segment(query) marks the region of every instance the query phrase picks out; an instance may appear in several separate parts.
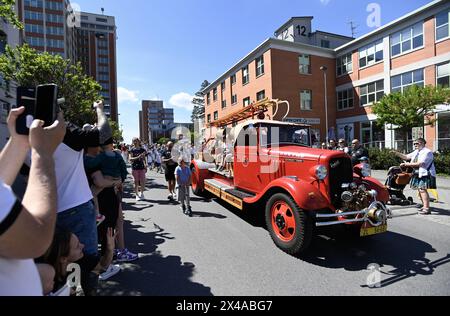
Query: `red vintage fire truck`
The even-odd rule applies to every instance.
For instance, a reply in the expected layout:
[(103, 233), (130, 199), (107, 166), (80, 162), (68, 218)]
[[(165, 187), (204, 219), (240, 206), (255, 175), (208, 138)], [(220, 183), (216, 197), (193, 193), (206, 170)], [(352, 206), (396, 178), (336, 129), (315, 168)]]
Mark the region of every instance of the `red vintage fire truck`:
[[(191, 166), (193, 173), (193, 191), (197, 195), (211, 194), (239, 209), (244, 211), (251, 206), (265, 213), (266, 226), (275, 244), (289, 255), (300, 255), (307, 250), (316, 227), (339, 225), (346, 225), (351, 230), (357, 230), (361, 237), (387, 232), (387, 222), (390, 212), (386, 205), (390, 197), (385, 186), (375, 179), (370, 177), (370, 167), (364, 163), (353, 168), (350, 157), (343, 152), (324, 150), (312, 148), (310, 126), (266, 119), (266, 112), (273, 107), (277, 107), (283, 102), (266, 99), (218, 121), (212, 122), (208, 127), (216, 131), (216, 137), (209, 140), (203, 147), (203, 152), (193, 160)], [(225, 127), (235, 125), (232, 129)]]

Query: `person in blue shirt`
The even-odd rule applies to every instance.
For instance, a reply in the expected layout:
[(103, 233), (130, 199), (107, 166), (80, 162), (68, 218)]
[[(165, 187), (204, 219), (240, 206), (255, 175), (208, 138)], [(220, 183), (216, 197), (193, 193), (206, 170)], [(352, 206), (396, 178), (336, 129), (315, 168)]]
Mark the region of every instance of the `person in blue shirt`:
[(175, 170), (175, 174), (177, 182), (178, 194), (178, 200), (181, 204), (182, 210), (185, 215), (192, 217), (192, 209), (190, 203), (190, 189), (192, 177), (191, 171), (182, 157), (180, 157), (179, 162), (179, 166)]

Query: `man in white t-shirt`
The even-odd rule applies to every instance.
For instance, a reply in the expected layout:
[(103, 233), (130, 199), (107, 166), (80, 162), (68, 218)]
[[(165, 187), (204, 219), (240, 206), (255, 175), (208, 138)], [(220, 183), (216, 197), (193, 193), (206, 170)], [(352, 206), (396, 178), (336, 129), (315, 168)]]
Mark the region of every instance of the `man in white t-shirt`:
[[(36, 267), (32, 259), (42, 256), (50, 246), (53, 238), (55, 225), (57, 204), (56, 199), (56, 181), (53, 154), (57, 147), (63, 139), (65, 132), (65, 123), (61, 113), (56, 121), (50, 128), (43, 128), (43, 122), (35, 120), (32, 124), (29, 137), (16, 134), (15, 124), (17, 117), (23, 112), (24, 108), (12, 110), (8, 119), (8, 127), (11, 137), (8, 143), (0, 154), (0, 296), (41, 296), (43, 292), (41, 281)], [(31, 147), (32, 153), (32, 161), (27, 189), (22, 204), (15, 196), (10, 187), (14, 181)]]
[(91, 272), (97, 265), (99, 260), (98, 255), (98, 240), (96, 220), (96, 211), (93, 202), (93, 196), (89, 185), (84, 166), (84, 149), (88, 147), (96, 147), (104, 143), (112, 137), (112, 131), (107, 118), (104, 112), (104, 106), (102, 102), (98, 102), (93, 105), (96, 109), (98, 121), (95, 128), (84, 130), (72, 124), (67, 124), (67, 131), (63, 142), (57, 149), (54, 155), (57, 182), (58, 200), (58, 213), (56, 227), (61, 230), (69, 231), (76, 235), (84, 247), (83, 251), (84, 255), (83, 259), (78, 262), (81, 268), (81, 283), (85, 296), (95, 295), (98, 280), (98, 276)]
[(400, 164), (402, 168), (413, 168), (415, 171), (411, 183), (411, 188), (419, 191), (420, 197), (423, 203), (423, 208), (419, 211), (419, 215), (431, 215), (430, 200), (428, 190), (436, 189), (436, 171), (433, 152), (426, 147), (426, 139), (420, 138), (414, 141), (415, 151), (407, 155), (395, 152), (396, 155), (409, 163)]

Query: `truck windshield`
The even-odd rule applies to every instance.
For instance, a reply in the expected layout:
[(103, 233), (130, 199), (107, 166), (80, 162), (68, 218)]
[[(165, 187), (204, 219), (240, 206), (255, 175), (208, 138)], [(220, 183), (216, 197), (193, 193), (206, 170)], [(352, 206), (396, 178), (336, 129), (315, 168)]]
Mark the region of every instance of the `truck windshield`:
[(301, 126), (277, 125), (260, 125), (260, 142), (261, 146), (286, 145), (297, 145), (301, 146), (310, 147), (310, 127)]

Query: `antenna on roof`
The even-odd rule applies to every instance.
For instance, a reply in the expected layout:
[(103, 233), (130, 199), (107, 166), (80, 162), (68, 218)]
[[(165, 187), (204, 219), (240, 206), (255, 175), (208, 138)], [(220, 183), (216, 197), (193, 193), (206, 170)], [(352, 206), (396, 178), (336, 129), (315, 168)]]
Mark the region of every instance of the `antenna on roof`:
[(355, 24), (353, 21), (349, 21), (351, 22), (346, 23), (350, 25), (351, 29), (352, 37), (355, 38), (356, 38), (357, 33), (356, 31), (359, 26), (360, 25)]
[(103, 16), (104, 14), (105, 9), (103, 8), (101, 8), (102, 14)]

